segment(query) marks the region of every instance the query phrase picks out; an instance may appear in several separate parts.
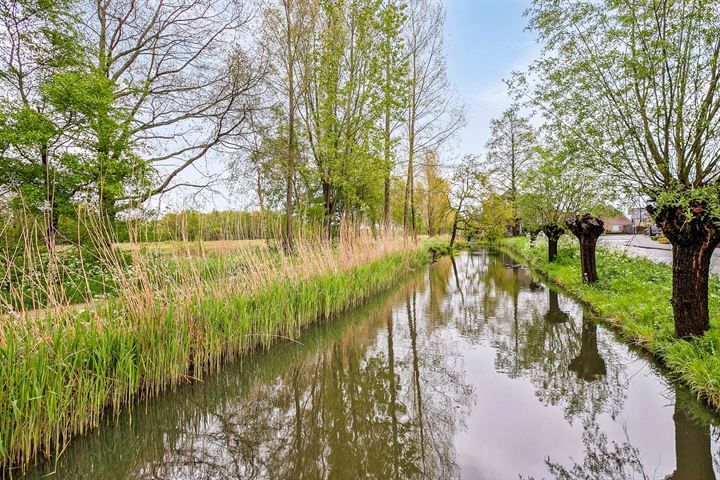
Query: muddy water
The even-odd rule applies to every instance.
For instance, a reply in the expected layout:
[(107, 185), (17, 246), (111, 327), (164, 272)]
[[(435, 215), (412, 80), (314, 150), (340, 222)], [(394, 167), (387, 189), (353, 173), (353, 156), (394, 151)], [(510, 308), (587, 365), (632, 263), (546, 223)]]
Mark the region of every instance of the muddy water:
[(354, 479), (359, 478), (499, 479), (510, 478), (715, 479), (720, 469), (720, 431), (717, 418), (668, 380), (652, 362), (618, 342), (614, 335), (595, 323), (578, 304), (555, 291), (502, 254), (481, 252), (445, 259), (401, 281), (401, 285), (356, 311), (306, 332), (299, 344), (285, 343), (233, 366), (199, 384), (187, 385), (151, 401), (143, 402), (91, 435), (75, 440), (56, 462), (30, 472), (30, 479), (54, 472), (54, 478), (188, 478)]

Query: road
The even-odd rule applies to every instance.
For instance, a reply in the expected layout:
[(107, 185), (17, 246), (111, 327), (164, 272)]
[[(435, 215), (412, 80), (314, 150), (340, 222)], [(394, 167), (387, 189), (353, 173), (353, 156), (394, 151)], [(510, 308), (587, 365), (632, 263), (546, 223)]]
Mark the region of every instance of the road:
[[(643, 235), (614, 234), (600, 236), (599, 245), (627, 252), (629, 254), (636, 256), (644, 257), (654, 261), (670, 264), (672, 261), (672, 249), (671, 245), (665, 244), (660, 244)], [(712, 257), (710, 271), (716, 275), (720, 275), (720, 251), (716, 249)]]

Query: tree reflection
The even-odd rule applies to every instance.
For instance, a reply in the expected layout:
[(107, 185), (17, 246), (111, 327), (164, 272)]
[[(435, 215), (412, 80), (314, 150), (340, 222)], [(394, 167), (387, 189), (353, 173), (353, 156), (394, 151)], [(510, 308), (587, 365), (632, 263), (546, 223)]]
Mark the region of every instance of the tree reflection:
[(534, 385), (537, 398), (547, 405), (561, 406), (569, 423), (585, 417), (593, 417), (605, 411), (614, 417), (622, 408), (624, 401), (625, 367), (611, 348), (603, 348), (598, 338), (597, 327), (589, 318), (585, 319), (582, 309), (565, 298), (552, 288), (543, 288), (526, 269), (518, 268), (510, 257), (500, 254), (481, 254), (473, 258), (477, 263), (464, 265), (465, 270), (481, 271), (480, 275), (467, 274), (462, 288), (465, 292), (472, 291), (472, 282), (477, 281), (476, 295), (466, 294), (463, 305), (465, 311), (458, 329), (470, 338), (490, 339), (496, 354), (496, 369), (512, 378), (525, 378)]
[[(583, 441), (585, 448), (585, 457), (582, 463), (575, 463), (569, 466), (547, 459), (546, 464), (553, 477), (560, 480), (621, 480), (630, 478), (655, 479), (655, 472), (646, 472), (643, 466), (639, 449), (633, 446), (627, 434), (625, 442), (609, 442), (606, 434), (602, 432), (597, 423), (590, 422), (584, 426)], [(698, 404), (683, 387), (676, 387), (674, 409), (676, 468), (671, 474), (664, 476), (665, 480), (715, 480), (711, 442), (710, 423), (707, 412), (698, 413)]]
[(560, 309), (559, 304), (558, 293), (554, 290), (552, 288), (548, 288), (548, 292), (549, 304), (548, 309), (544, 317), (546, 322), (553, 323), (557, 324), (566, 322), (570, 320), (569, 314)]
[(329, 478), (453, 478), (459, 475), (454, 453), (453, 438), (472, 402), (472, 390), (464, 380), (464, 366), (458, 352), (454, 352), (445, 337), (432, 333), (443, 326), (442, 317), (430, 321), (425, 316), (442, 308), (452, 263), (448, 261), (433, 267), (434, 276), (426, 272), (369, 308), (362, 309), (343, 322), (333, 322), (301, 337), (302, 345), (281, 345), (247, 360), (241, 370), (230, 368), (202, 384), (191, 385), (172, 395), (148, 403), (145, 412), (134, 411), (133, 419), (89, 437), (85, 443), (77, 441), (59, 461), (58, 478), (107, 478), (244, 478), (306, 479)]
[(597, 324), (593, 321), (584, 316), (582, 324), (581, 347), (580, 354), (573, 359), (570, 363), (569, 368), (575, 372), (582, 380), (590, 381), (598, 379), (606, 374), (606, 365), (598, 350), (597, 339)]
[(675, 429), (676, 469), (668, 478), (668, 480), (716, 480), (715, 470), (714, 472), (710, 427), (705, 418), (700, 418), (700, 415), (692, 415), (693, 406), (697, 410), (696, 403), (687, 390), (677, 387), (675, 391), (675, 402), (673, 418)]

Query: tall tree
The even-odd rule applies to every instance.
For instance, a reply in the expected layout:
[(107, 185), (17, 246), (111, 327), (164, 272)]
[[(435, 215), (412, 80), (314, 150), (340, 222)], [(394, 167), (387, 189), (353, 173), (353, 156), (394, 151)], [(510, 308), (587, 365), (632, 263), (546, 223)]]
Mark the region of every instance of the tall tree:
[(410, 234), (416, 239), (414, 188), (415, 158), (428, 150), (434, 149), (451, 136), (464, 124), (463, 112), (454, 99), (448, 78), (443, 36), (446, 14), (443, 4), (433, 0), (417, 0), (410, 3), (408, 10), (408, 19), (405, 31), (409, 70), (408, 100), (406, 121), (407, 137), (407, 169), (405, 195), (403, 214), (403, 231), (406, 238)]
[(651, 213), (673, 246), (673, 292), (672, 299), (676, 336), (680, 338), (702, 334), (709, 328), (708, 295), (709, 262), (713, 251), (720, 241), (720, 204), (717, 184), (720, 174), (720, 2), (716, 0), (697, 1), (669, 0), (646, 2), (585, 2), (536, 0), (528, 12), (531, 22), (545, 48), (533, 70), (539, 74), (539, 83), (535, 97), (545, 112), (588, 149), (594, 151), (593, 164), (599, 170), (609, 171), (621, 182), (640, 191), (649, 198)]
[[(502, 113), (501, 117), (492, 119), (490, 123), (490, 138), (486, 144), (487, 152), (487, 159), (491, 175), (502, 192), (508, 199), (513, 209), (518, 193), (520, 174), (529, 167), (534, 157), (535, 137), (535, 132), (528, 119), (520, 114), (518, 105), (513, 105)], [(517, 235), (520, 231), (517, 217), (513, 224), (513, 234)]]
[(381, 85), (379, 99), (383, 116), (383, 128), (382, 133), (384, 178), (383, 183), (383, 228), (386, 234), (391, 226), (390, 206), (391, 200), (391, 177), (395, 161), (395, 147), (399, 139), (395, 136), (395, 131), (402, 118), (405, 105), (407, 90), (407, 60), (404, 54), (405, 48), (402, 30), (407, 17), (404, 12), (407, 7), (407, 3), (394, 0), (386, 0), (382, 5), (377, 27), (380, 34), (377, 59), (380, 85)]
[(55, 76), (78, 68), (83, 59), (72, 2), (38, 2), (34, 0), (2, 0), (0, 4), (0, 65), (0, 84), (2, 92), (0, 99), (0, 193), (13, 195), (20, 208), (43, 215), (45, 222), (45, 239), (50, 252), (54, 252), (56, 232), (60, 213), (71, 213), (70, 201), (81, 182), (77, 177), (79, 158), (69, 152), (66, 131), (77, 119), (62, 115), (47, 92), (55, 81)]
[(548, 239), (548, 260), (552, 262), (557, 254), (558, 240), (565, 231), (567, 221), (576, 214), (589, 212), (602, 213), (609, 198), (607, 192), (593, 175), (572, 163), (569, 155), (557, 144), (539, 150), (539, 164), (521, 176), (520, 193), (516, 201), (519, 214), (531, 231), (542, 231)]
[(311, 25), (312, 8), (308, 0), (278, 0), (275, 4), (271, 3), (266, 6), (263, 19), (264, 29), (262, 41), (265, 50), (271, 59), (272, 71), (271, 84), (284, 105), (287, 127), (284, 157), (285, 183), (285, 208), (284, 243), (287, 252), (293, 251), (293, 201), (296, 171), (298, 159), (297, 119), (302, 83), (299, 79), (301, 64), (300, 52), (307, 47), (310, 36), (308, 30)]
[(377, 162), (376, 131), (381, 113), (375, 100), (378, 86), (374, 81), (377, 77), (373, 72), (377, 29), (375, 20), (380, 4), (373, 0), (321, 2), (315, 17), (314, 36), (304, 57), (303, 72), (304, 81), (303, 116), (308, 143), (320, 185), (324, 235), (330, 239), (334, 227), (343, 220), (350, 220), (357, 214), (368, 213), (368, 208), (376, 204), (367, 200), (376, 197), (378, 182), (384, 175)]

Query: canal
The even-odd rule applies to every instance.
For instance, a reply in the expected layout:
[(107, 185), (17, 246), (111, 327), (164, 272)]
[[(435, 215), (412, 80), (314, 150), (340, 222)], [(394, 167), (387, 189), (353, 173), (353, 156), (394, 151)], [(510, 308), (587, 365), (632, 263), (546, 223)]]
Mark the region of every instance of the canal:
[(652, 361), (618, 341), (612, 333), (596, 323), (580, 305), (550, 287), (502, 253), (476, 252), (445, 259), (402, 280), (396, 288), (338, 319), (310, 329), (296, 342), (285, 342), (228, 367), (201, 382), (187, 384), (150, 401), (142, 401), (88, 435), (74, 440), (57, 461), (28, 472), (27, 479), (54, 473), (50, 478), (73, 479), (172, 478), (375, 479), (412, 478), (519, 479), (715, 479), (720, 469), (720, 431), (718, 418), (693, 399), (685, 389), (673, 385)]

